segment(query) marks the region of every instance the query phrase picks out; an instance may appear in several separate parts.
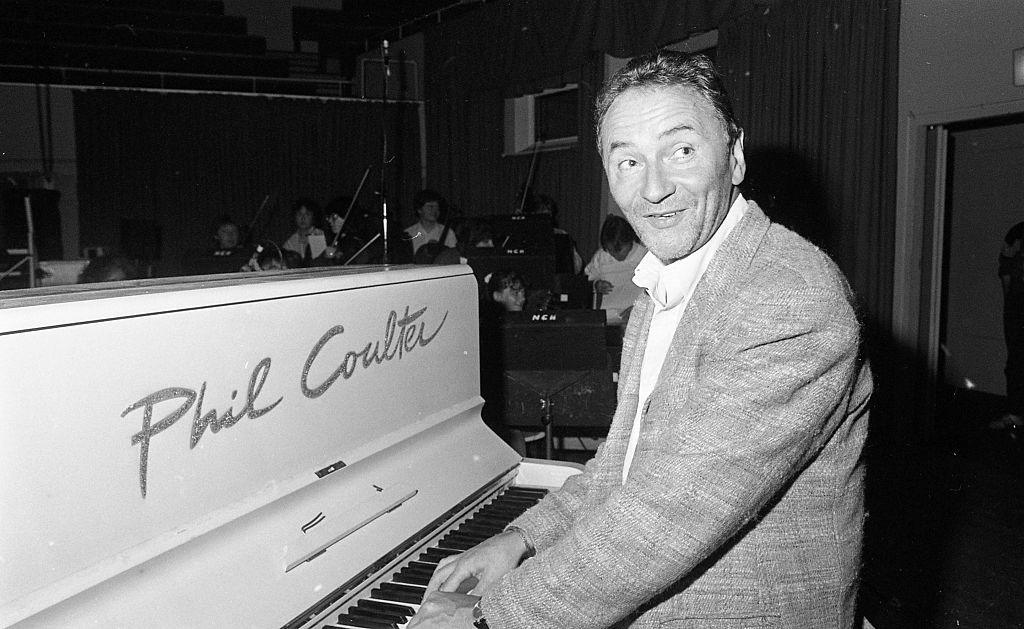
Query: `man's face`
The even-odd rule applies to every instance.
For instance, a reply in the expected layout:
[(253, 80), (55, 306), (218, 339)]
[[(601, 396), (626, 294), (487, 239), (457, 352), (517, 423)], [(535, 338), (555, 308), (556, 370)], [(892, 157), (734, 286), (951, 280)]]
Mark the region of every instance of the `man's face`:
[(304, 231), (311, 229), (314, 221), (314, 215), (312, 211), (305, 206), (301, 206), (295, 213), (295, 222), (298, 229)]
[(424, 203), (420, 210), (419, 214), (422, 221), (429, 223), (433, 223), (438, 221), (440, 216), (440, 206), (438, 202), (434, 201), (429, 201)]
[(525, 303), (526, 293), (524, 285), (517, 283), (494, 293), (493, 297), (495, 301), (503, 305), (506, 311), (511, 312), (518, 312), (522, 310)]
[(238, 246), (240, 238), (239, 230), (237, 226), (229, 223), (219, 225), (216, 236), (218, 243), (219, 249), (232, 249)]
[(612, 195), (641, 240), (661, 261), (668, 263), (683, 258), (707, 243), (723, 221), (732, 202), (733, 187), (742, 181), (745, 170), (741, 136), (730, 148), (726, 126), (706, 99), (689, 86), (631, 88), (615, 98), (602, 123), (600, 137), (602, 159)]

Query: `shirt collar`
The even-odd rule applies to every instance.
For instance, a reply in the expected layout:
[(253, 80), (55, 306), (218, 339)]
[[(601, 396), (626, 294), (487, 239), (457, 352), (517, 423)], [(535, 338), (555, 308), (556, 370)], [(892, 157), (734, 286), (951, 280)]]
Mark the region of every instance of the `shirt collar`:
[(665, 310), (674, 308), (690, 298), (696, 285), (724, 240), (744, 215), (748, 205), (742, 194), (738, 194), (719, 228), (702, 247), (683, 258), (667, 265), (657, 258), (652, 252), (648, 252), (635, 268), (633, 282), (645, 290), (660, 308)]

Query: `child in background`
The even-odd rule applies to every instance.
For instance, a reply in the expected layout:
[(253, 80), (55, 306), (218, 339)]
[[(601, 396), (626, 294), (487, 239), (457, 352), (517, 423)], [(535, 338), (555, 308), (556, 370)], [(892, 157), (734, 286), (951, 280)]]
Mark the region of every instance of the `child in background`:
[(646, 248), (639, 242), (633, 229), (623, 217), (616, 215), (608, 215), (602, 226), (600, 236), (601, 250), (596, 252), (584, 270), (589, 280), (593, 283), (594, 293), (599, 299), (596, 307), (605, 309), (607, 324), (623, 325), (627, 322), (633, 303), (643, 290), (632, 281), (635, 268), (647, 252)]

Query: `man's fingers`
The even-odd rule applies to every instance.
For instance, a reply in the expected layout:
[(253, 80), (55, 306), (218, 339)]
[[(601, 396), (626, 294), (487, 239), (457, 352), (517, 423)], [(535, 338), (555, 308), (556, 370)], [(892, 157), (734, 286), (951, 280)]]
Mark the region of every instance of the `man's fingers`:
[(438, 589), (443, 592), (457, 592), (462, 582), (473, 575), (471, 571), (463, 568), (461, 564), (456, 563), (449, 572), (444, 581)]
[(440, 590), (443, 584), (453, 569), (452, 565), (453, 561), (447, 561), (451, 557), (447, 557), (440, 562), (434, 571), (428, 583), (426, 594)]

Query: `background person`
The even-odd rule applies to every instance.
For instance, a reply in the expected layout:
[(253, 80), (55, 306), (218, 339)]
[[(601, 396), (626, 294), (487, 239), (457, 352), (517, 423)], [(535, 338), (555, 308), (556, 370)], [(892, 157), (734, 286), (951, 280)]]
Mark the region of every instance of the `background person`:
[(301, 261), (300, 266), (306, 267), (311, 265), (312, 261), (324, 252), (327, 244), (324, 232), (316, 226), (320, 212), (320, 207), (315, 201), (309, 198), (303, 197), (296, 200), (293, 206), (293, 214), (296, 230), (282, 245), (282, 249), (289, 250), (297, 253)]
[(457, 241), (454, 232), (440, 222), (442, 217), (444, 200), (442, 196), (432, 190), (425, 189), (417, 193), (413, 201), (415, 211), (419, 221), (403, 230), (411, 244), (414, 259), (422, 246), (435, 242), (435, 250), (428, 260), (422, 260), (426, 263), (432, 262), (433, 258), (444, 248), (456, 248)]
[(634, 301), (642, 294), (642, 289), (632, 281), (635, 268), (647, 253), (647, 249), (637, 241), (636, 233), (625, 219), (617, 215), (608, 215), (603, 223), (600, 234), (601, 249), (596, 252), (584, 270), (588, 279), (592, 282), (595, 295), (600, 295), (599, 308), (605, 310), (607, 323), (617, 325), (621, 325), (627, 321)]
[(1004, 297), (1003, 314), (1004, 334), (1007, 356), (1004, 372), (1006, 380), (1007, 402), (1006, 412), (1000, 417), (989, 424), (990, 428), (1015, 431), (1024, 427), (1024, 221), (1010, 228), (1006, 235), (1000, 252), (998, 272)]

